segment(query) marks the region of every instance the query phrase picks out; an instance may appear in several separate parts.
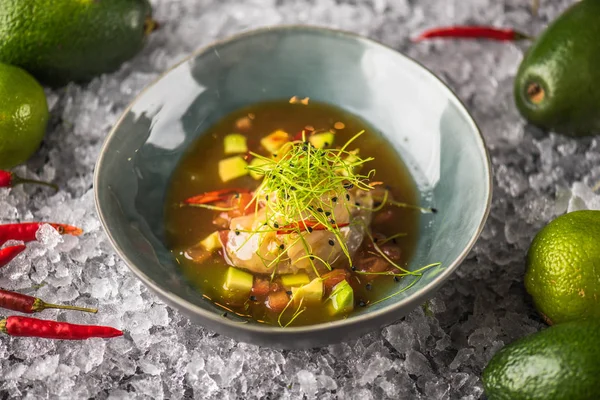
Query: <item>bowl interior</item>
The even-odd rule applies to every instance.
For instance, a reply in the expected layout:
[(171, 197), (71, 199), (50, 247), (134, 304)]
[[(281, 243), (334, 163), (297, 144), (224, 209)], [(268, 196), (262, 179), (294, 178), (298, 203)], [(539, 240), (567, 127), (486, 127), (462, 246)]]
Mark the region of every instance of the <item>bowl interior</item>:
[(294, 95), (336, 105), (361, 117), (380, 132), (403, 158), (413, 175), (421, 193), (421, 205), (437, 207), (437, 215), (422, 215), (418, 247), (410, 265), (411, 270), (435, 262), (441, 262), (443, 267), (430, 270), (419, 282), (400, 295), (360, 312), (369, 313), (385, 308), (394, 312), (396, 318), (409, 311), (403, 308), (416, 302), (407, 300), (426, 296), (447, 277), (464, 257), (477, 237), (486, 217), (490, 199), (490, 170), (486, 151), (478, 130), (463, 106), (437, 78), (413, 61), (377, 43), (348, 34), (320, 29), (295, 27), (263, 30), (243, 35), (207, 48), (174, 68), (140, 95), (123, 116), (105, 143), (96, 171), (96, 190), (98, 210), (105, 227), (115, 246), (136, 274), (152, 287), (189, 312), (216, 318), (222, 313), (192, 288), (179, 272), (176, 263), (164, 244), (163, 229), (163, 205), (170, 176), (188, 147), (206, 128), (231, 111), (257, 102), (289, 98)]

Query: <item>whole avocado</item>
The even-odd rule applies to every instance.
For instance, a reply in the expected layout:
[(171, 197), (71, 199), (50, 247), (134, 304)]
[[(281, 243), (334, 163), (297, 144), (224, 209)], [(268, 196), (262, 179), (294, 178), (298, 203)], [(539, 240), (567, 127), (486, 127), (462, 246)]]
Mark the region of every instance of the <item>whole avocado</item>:
[(147, 35), (156, 25), (151, 17), (152, 10), (148, 0), (0, 0), (0, 62), (22, 67), (43, 83), (53, 86), (61, 86), (71, 81), (85, 82), (97, 75), (113, 71), (141, 50)]
[(484, 370), (482, 379), (488, 400), (555, 400), (559, 399), (578, 400), (597, 399), (600, 394), (600, 320), (577, 320), (554, 326), (521, 339), (508, 345), (495, 354)]
[(581, 136), (600, 133), (600, 47), (600, 0), (584, 0), (574, 4), (548, 26), (530, 48), (521, 63), (515, 81), (514, 94), (517, 107), (523, 116), (530, 122), (538, 126), (571, 136)]
[(597, 267), (600, 263), (600, 210), (580, 210), (561, 215), (549, 223), (537, 233), (530, 246), (527, 257), (527, 268), (524, 280), (525, 286), (537, 309), (549, 324), (558, 324), (571, 320), (589, 318), (600, 318), (600, 271)]

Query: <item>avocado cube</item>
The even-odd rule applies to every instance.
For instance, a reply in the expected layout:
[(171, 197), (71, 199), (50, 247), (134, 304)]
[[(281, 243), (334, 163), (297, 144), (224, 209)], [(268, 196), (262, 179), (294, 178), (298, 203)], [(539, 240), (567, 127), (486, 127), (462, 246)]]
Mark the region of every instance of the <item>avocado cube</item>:
[[(251, 161), (250, 160), (249, 167), (261, 167), (265, 168), (264, 165), (268, 164), (268, 161), (267, 161), (263, 159), (254, 157)], [(250, 169), (249, 168), (249, 173), (252, 178), (256, 180), (260, 180), (265, 175), (260, 172)]]
[(352, 167), (351, 165), (359, 160), (358, 156), (359, 152), (359, 149), (355, 149), (357, 150), (350, 151), (348, 155), (344, 159), (344, 164), (348, 166), (348, 168), (340, 168), (335, 171), (342, 176), (348, 176), (352, 173), (356, 173), (361, 169), (362, 165)]
[(320, 278), (316, 278), (309, 283), (300, 287), (292, 287), (292, 294), (295, 302), (298, 303), (302, 300), (305, 303), (312, 303), (312, 304), (321, 302), (323, 295), (323, 283)]
[(240, 270), (233, 267), (229, 267), (226, 273), (225, 282), (223, 287), (226, 291), (235, 293), (240, 294), (249, 295), (252, 289), (253, 285), (253, 275), (245, 271)]
[(306, 273), (298, 273), (296, 274), (292, 274), (282, 275), (281, 278), (282, 284), (286, 287), (291, 288), (289, 287), (301, 286), (309, 283), (311, 281)]
[(225, 154), (232, 154), (247, 153), (248, 149), (246, 141), (246, 137), (240, 134), (234, 133), (225, 136), (224, 141), (224, 150)]
[(289, 137), (288, 133), (282, 130), (277, 130), (262, 139), (261, 138), (261, 142), (262, 147), (266, 149), (269, 153), (274, 154), (286, 143), (289, 142)]
[(309, 137), (309, 141), (316, 149), (321, 149), (332, 146), (334, 141), (334, 134), (331, 132), (325, 132), (321, 133), (315, 134)]
[(331, 315), (336, 315), (343, 314), (350, 311), (354, 308), (354, 295), (353, 290), (349, 283), (345, 280), (343, 280), (334, 287), (332, 293), (329, 298), (330, 302), (329, 307), (329, 311)]
[(205, 249), (210, 252), (221, 248), (222, 246), (219, 237), (219, 233), (215, 231), (208, 236), (200, 242), (200, 245)]
[(247, 169), (247, 163), (242, 157), (238, 156), (227, 158), (219, 161), (218, 170), (219, 175), (222, 181), (225, 182), (247, 175), (249, 171)]

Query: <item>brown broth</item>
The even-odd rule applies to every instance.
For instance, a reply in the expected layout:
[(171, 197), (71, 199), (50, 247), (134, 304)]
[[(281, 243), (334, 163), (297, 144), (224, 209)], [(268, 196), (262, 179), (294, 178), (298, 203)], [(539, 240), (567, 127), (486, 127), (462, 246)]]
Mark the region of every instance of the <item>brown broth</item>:
[[(279, 128), (294, 135), (308, 125), (318, 129), (334, 129), (334, 125), (342, 121), (344, 129), (336, 129), (335, 145), (342, 145), (359, 131), (366, 130), (353, 144), (351, 149), (359, 148), (362, 157), (375, 157), (374, 161), (368, 162), (368, 168), (377, 170), (374, 180), (385, 182), (396, 201), (417, 205), (418, 197), (416, 186), (407, 168), (389, 143), (375, 132), (373, 128), (356, 116), (329, 105), (311, 102), (307, 105), (291, 104), (287, 100), (258, 104), (233, 112), (208, 129), (194, 144), (183, 158), (172, 177), (166, 204), (166, 234), (169, 245), (180, 266), (185, 277), (206, 297), (223, 306), (226, 311), (249, 317), (260, 322), (277, 325), (278, 314), (270, 310), (261, 302), (247, 300), (239, 305), (226, 304), (222, 296), (225, 273), (228, 267), (220, 254), (215, 252), (209, 260), (197, 263), (186, 258), (184, 252), (217, 229), (212, 222), (216, 213), (210, 210), (178, 206), (184, 199), (202, 193), (225, 188), (237, 187), (255, 189), (259, 182), (247, 176), (225, 183), (221, 182), (217, 172), (217, 164), (224, 158), (223, 141), (225, 135), (235, 132), (247, 135), (249, 150), (266, 154), (260, 147), (260, 139)], [(389, 213), (389, 218), (384, 222), (371, 224), (372, 231), (388, 236), (403, 232), (408, 235), (395, 240), (402, 253), (400, 265), (406, 265), (414, 252), (418, 238), (419, 211), (388, 206), (374, 215), (374, 222), (378, 214)], [(355, 309), (376, 301), (405, 286), (409, 281), (402, 278), (398, 281), (389, 276), (371, 276), (370, 286), (364, 277), (353, 274)], [(294, 321), (293, 326), (313, 324), (348, 317), (344, 315), (331, 316), (325, 307), (319, 305), (309, 307)], [(237, 121), (248, 116), (252, 116), (250, 129), (238, 130)], [(285, 313), (284, 323), (293, 315), (293, 304)], [(363, 247), (370, 239), (364, 238)]]

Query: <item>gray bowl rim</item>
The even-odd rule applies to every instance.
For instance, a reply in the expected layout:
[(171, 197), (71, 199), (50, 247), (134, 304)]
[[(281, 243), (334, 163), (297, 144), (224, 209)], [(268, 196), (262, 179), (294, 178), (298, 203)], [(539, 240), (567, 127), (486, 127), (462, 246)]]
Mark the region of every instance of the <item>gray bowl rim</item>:
[[(446, 83), (425, 66), (395, 49), (373, 39), (355, 33), (337, 29), (310, 25), (292, 24), (290, 25), (276, 25), (244, 31), (213, 42), (198, 49), (169, 68), (143, 89), (129, 104), (106, 137), (99, 154), (94, 173), (94, 194), (96, 210), (104, 230), (113, 247), (132, 272), (148, 287), (170, 302), (185, 310), (189, 316), (197, 314), (218, 324), (228, 326), (232, 329), (267, 334), (276, 332), (281, 335), (325, 331), (335, 328), (350, 328), (365, 323), (384, 314), (400, 313), (401, 309), (421, 299), (426, 299), (435, 293), (464, 260), (480, 236), (490, 212), (493, 192), (492, 166), (485, 140), (478, 126), (464, 104)], [(232, 321), (185, 300), (175, 294), (163, 289), (134, 264), (111, 233), (101, 207), (97, 189), (105, 152), (113, 138), (131, 109), (146, 92), (173, 70), (203, 54), (223, 45), (256, 35), (260, 35), (269, 31), (306, 31), (326, 35), (341, 36), (345, 38), (392, 51), (395, 55), (415, 64), (436, 80), (447, 93), (449, 99), (455, 101), (464, 117), (476, 134), (484, 157), (487, 180), (487, 196), (485, 210), (478, 227), (466, 246), (455, 260), (451, 263), (423, 289), (394, 303), (363, 315), (318, 324), (284, 328), (264, 324), (250, 325)]]

